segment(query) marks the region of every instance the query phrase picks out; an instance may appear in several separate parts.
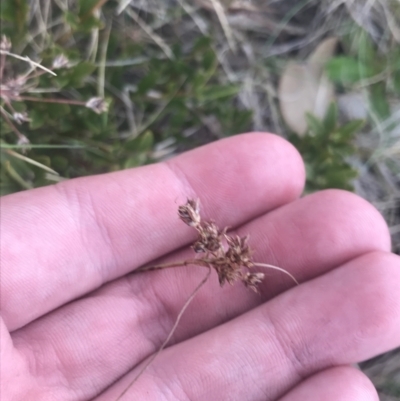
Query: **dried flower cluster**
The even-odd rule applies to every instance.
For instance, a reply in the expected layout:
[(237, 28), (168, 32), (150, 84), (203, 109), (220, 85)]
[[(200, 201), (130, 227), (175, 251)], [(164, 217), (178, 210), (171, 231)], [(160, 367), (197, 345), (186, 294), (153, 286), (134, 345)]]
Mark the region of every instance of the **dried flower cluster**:
[(200, 214), (199, 200), (188, 200), (186, 204), (179, 207), (178, 212), (180, 219), (198, 232), (198, 238), (192, 246), (193, 250), (197, 253), (204, 253), (202, 257), (195, 260), (200, 264), (212, 267), (217, 272), (221, 286), (226, 282), (232, 284), (237, 281), (243, 282), (245, 286), (256, 292), (258, 291), (258, 286), (264, 278), (264, 273), (250, 272), (251, 268), (255, 266), (252, 257), (252, 252), (248, 244), (248, 237), (231, 236), (226, 233), (227, 229), (220, 230), (213, 221), (202, 221)]
[(208, 268), (208, 273), (192, 293), (183, 306), (179, 313), (174, 325), (163, 343), (157, 352), (152, 355), (142, 367), (139, 372), (122, 392), (115, 401), (119, 401), (128, 391), (131, 386), (136, 382), (147, 368), (162, 351), (171, 339), (184, 313), (200, 289), (207, 281), (210, 275), (212, 267), (217, 273), (221, 287), (226, 282), (232, 284), (238, 281), (243, 282), (245, 286), (258, 293), (258, 287), (264, 278), (264, 273), (251, 272), (251, 268), (256, 267), (262, 267), (277, 270), (286, 274), (297, 284), (297, 280), (287, 271), (279, 267), (262, 263), (254, 262), (252, 258), (252, 252), (248, 245), (248, 237), (231, 236), (227, 234), (227, 228), (220, 230), (213, 221), (202, 221), (200, 213), (199, 201), (188, 199), (185, 205), (180, 206), (178, 210), (178, 214), (181, 220), (189, 226), (194, 228), (198, 233), (198, 237), (192, 246), (193, 250), (198, 254), (202, 254), (201, 257), (185, 261), (152, 266), (146, 266), (135, 270), (135, 273), (148, 271), (159, 270), (174, 267), (192, 265), (204, 266)]

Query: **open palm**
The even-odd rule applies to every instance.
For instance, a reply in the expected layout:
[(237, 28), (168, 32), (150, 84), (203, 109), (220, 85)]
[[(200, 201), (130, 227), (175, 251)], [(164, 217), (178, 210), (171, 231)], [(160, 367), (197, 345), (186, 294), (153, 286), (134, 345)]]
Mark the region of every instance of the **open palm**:
[(400, 345), (400, 259), (390, 252), (390, 240), (387, 227), (378, 212), (365, 201), (347, 192), (332, 190), (318, 193), (299, 199), (304, 184), (304, 167), (298, 154), (289, 144), (277, 136), (265, 134), (248, 134), (227, 139), (184, 154), (168, 162), (110, 174), (73, 180), (49, 187), (8, 196), (1, 198), (1, 399), (5, 401), (116, 400), (140, 369), (140, 364), (157, 350), (168, 334), (183, 304), (207, 272), (200, 267), (189, 266), (154, 272), (131, 274), (138, 267), (155, 262), (180, 260), (193, 257), (189, 246), (197, 234), (177, 218), (177, 207), (189, 198), (200, 198), (203, 216), (242, 235), (249, 234), (255, 261), (274, 264), (286, 269), (300, 281), (300, 287), (280, 272), (268, 272), (258, 295), (239, 284), (220, 288), (215, 272), (201, 289), (183, 317), (169, 344), (124, 396), (122, 400), (263, 400), (325, 400), (377, 400), (377, 395), (367, 378), (351, 365)]

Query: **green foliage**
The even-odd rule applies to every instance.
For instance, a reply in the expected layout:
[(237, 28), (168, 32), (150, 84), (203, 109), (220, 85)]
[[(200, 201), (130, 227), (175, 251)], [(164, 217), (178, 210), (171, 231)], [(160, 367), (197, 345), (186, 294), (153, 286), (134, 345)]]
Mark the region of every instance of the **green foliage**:
[(368, 92), (369, 104), (372, 114), (373, 120), (381, 121), (387, 119), (390, 115), (389, 97), (393, 94), (399, 96), (400, 94), (400, 49), (397, 47), (387, 53), (381, 53), (364, 30), (359, 30), (348, 38), (344, 38), (344, 44), (346, 55), (333, 58), (326, 66), (326, 70), (330, 79), (337, 83), (345, 89), (361, 87)]
[(364, 63), (352, 57), (344, 56), (339, 56), (332, 59), (327, 65), (327, 71), (329, 76), (332, 80), (340, 83), (344, 85), (348, 84), (352, 84), (360, 81), (366, 79), (373, 77), (375, 73), (373, 66)]
[(338, 126), (338, 114), (336, 105), (332, 103), (325, 117), (322, 121), (310, 114), (307, 117), (309, 127), (307, 133), (302, 137), (292, 134), (289, 139), (297, 148), (302, 155), (306, 165), (307, 175), (307, 182), (306, 191), (310, 192), (323, 189), (334, 188), (352, 190), (352, 186), (351, 182), (358, 174), (345, 159), (354, 153), (355, 149), (352, 143), (355, 135), (362, 127), (365, 122), (358, 120), (352, 121), (342, 126)]
[[(177, 37), (172, 48), (172, 57), (165, 57), (164, 51), (155, 44), (135, 42), (125, 36), (132, 26), (132, 20), (125, 26), (125, 17), (120, 16), (107, 37), (107, 29), (116, 18), (114, 6), (95, 0), (79, 0), (67, 11), (54, 6), (52, 18), (63, 22), (63, 30), (58, 26), (43, 33), (44, 40), (38, 40), (39, 45), (32, 46), (26, 34), (37, 27), (28, 25), (29, 0), (2, 0), (1, 29), (11, 40), (14, 52), (18, 52), (17, 43), (23, 43), (23, 53), (40, 60), (43, 66), (50, 68), (57, 57), (63, 54), (69, 64), (55, 70), (56, 76), (42, 73), (30, 81), (37, 94), (20, 93), (36, 100), (11, 101), (15, 111), (28, 113), (29, 121), (15, 127), (29, 140), (30, 147), (20, 142), (8, 122), (1, 116), (1, 158), (0, 191), (5, 194), (28, 188), (46, 185), (61, 179), (111, 171), (142, 165), (153, 161), (153, 148), (159, 142), (172, 137), (181, 149), (193, 147), (193, 141), (187, 139), (184, 133), (214, 129), (208, 136), (217, 137), (239, 133), (249, 128), (251, 112), (236, 108), (237, 87), (221, 79), (220, 66), (213, 49), (211, 38), (201, 36), (184, 47)], [(84, 105), (90, 99), (104, 92), (110, 111), (99, 115)], [(7, 57), (7, 78), (15, 78), (29, 69), (29, 64)], [(118, 66), (99, 68), (107, 60), (121, 62)], [(92, 10), (103, 3), (101, 20)], [(5, 101), (0, 96), (0, 106), (12, 116)], [(93, 42), (93, 32), (99, 30), (99, 42)], [(207, 123), (211, 119), (217, 123), (210, 129)], [(136, 58), (141, 61), (129, 63)], [(31, 18), (33, 25), (37, 19)]]
[(25, 0), (1, 0), (0, 13), (0, 18), (2, 21), (1, 29), (2, 33), (10, 36), (12, 34), (15, 43), (19, 43), (19, 42), (23, 37), (26, 34), (27, 28), (28, 13), (29, 9), (28, 2)]
[[(211, 43), (209, 38), (201, 37), (188, 53), (184, 55), (180, 46), (176, 46), (174, 50), (175, 58), (161, 60), (157, 58), (150, 59), (146, 67), (148, 71), (143, 75), (143, 68), (138, 69), (137, 87), (130, 94), (132, 102), (141, 110), (141, 114), (148, 116), (151, 122), (156, 115), (158, 121), (152, 124), (154, 135), (158, 139), (174, 136), (180, 141), (184, 141), (182, 134), (185, 130), (196, 126), (200, 127), (207, 116), (214, 116), (221, 126), (221, 135), (228, 135), (238, 133), (249, 124), (250, 113), (236, 109), (233, 100), (239, 89), (233, 85), (219, 83), (216, 77), (218, 65), (215, 54), (211, 49)], [(119, 76), (111, 81), (118, 85)], [(142, 126), (147, 128), (149, 123), (145, 122)], [(143, 130), (140, 126), (139, 133)]]
[(150, 131), (146, 131), (140, 136), (127, 142), (125, 146), (125, 150), (131, 152), (131, 154), (126, 160), (124, 164), (124, 168), (130, 168), (139, 166), (145, 164), (147, 155), (151, 152), (154, 142), (154, 134)]

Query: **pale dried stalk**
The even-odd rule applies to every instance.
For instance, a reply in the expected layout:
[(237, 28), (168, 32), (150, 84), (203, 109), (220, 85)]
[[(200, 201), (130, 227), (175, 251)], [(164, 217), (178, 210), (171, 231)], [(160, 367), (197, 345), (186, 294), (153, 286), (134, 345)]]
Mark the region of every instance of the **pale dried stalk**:
[(233, 32), (230, 26), (224, 9), (220, 1), (218, 0), (211, 0), (212, 5), (215, 11), (220, 23), (228, 43), (231, 50), (234, 51), (236, 50), (236, 44), (234, 40)]
[(56, 76), (58, 75), (51, 70), (43, 66), (39, 63), (35, 62), (28, 57), (23, 57), (5, 50), (1, 50), (0, 48), (0, 54), (3, 55), (9, 56), (15, 58), (19, 60), (24, 61), (35, 67), (39, 68), (50, 74), (54, 76)]

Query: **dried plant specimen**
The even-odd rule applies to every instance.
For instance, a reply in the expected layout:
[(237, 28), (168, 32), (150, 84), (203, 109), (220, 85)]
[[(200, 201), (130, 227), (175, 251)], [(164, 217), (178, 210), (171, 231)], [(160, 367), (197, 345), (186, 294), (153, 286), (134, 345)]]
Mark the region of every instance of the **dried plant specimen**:
[(200, 289), (207, 281), (211, 273), (211, 268), (216, 271), (221, 287), (226, 283), (233, 284), (238, 281), (242, 282), (246, 287), (255, 292), (259, 292), (259, 286), (265, 278), (265, 273), (252, 271), (256, 267), (267, 268), (277, 270), (286, 274), (297, 284), (297, 280), (287, 271), (279, 267), (252, 261), (252, 251), (248, 244), (249, 236), (241, 237), (236, 235), (232, 236), (227, 233), (227, 228), (221, 229), (212, 221), (202, 221), (200, 214), (200, 207), (199, 200), (188, 199), (185, 205), (179, 206), (178, 211), (179, 218), (187, 225), (194, 228), (198, 234), (196, 241), (192, 244), (192, 248), (198, 256), (184, 261), (139, 268), (135, 272), (145, 272), (182, 266), (195, 265), (205, 267), (209, 270), (205, 277), (192, 293), (182, 308), (168, 336), (159, 349), (144, 365), (136, 376), (115, 401), (119, 401), (166, 346), (176, 329), (183, 314)]
[(183, 222), (189, 226), (194, 228), (198, 233), (198, 237), (192, 246), (192, 248), (196, 254), (202, 254), (202, 256), (181, 262), (140, 268), (137, 272), (163, 269), (165, 268), (189, 265), (195, 265), (213, 268), (217, 273), (221, 287), (227, 282), (232, 285), (237, 281), (243, 282), (245, 286), (258, 293), (258, 286), (265, 277), (264, 273), (253, 272), (251, 268), (258, 267), (265, 267), (281, 271), (288, 275), (298, 284), (295, 278), (288, 272), (276, 266), (253, 262), (252, 253), (253, 253), (248, 244), (249, 236), (243, 237), (227, 235), (227, 228), (220, 230), (214, 221), (202, 221), (200, 214), (199, 200), (188, 200), (185, 205), (179, 206), (178, 215)]

